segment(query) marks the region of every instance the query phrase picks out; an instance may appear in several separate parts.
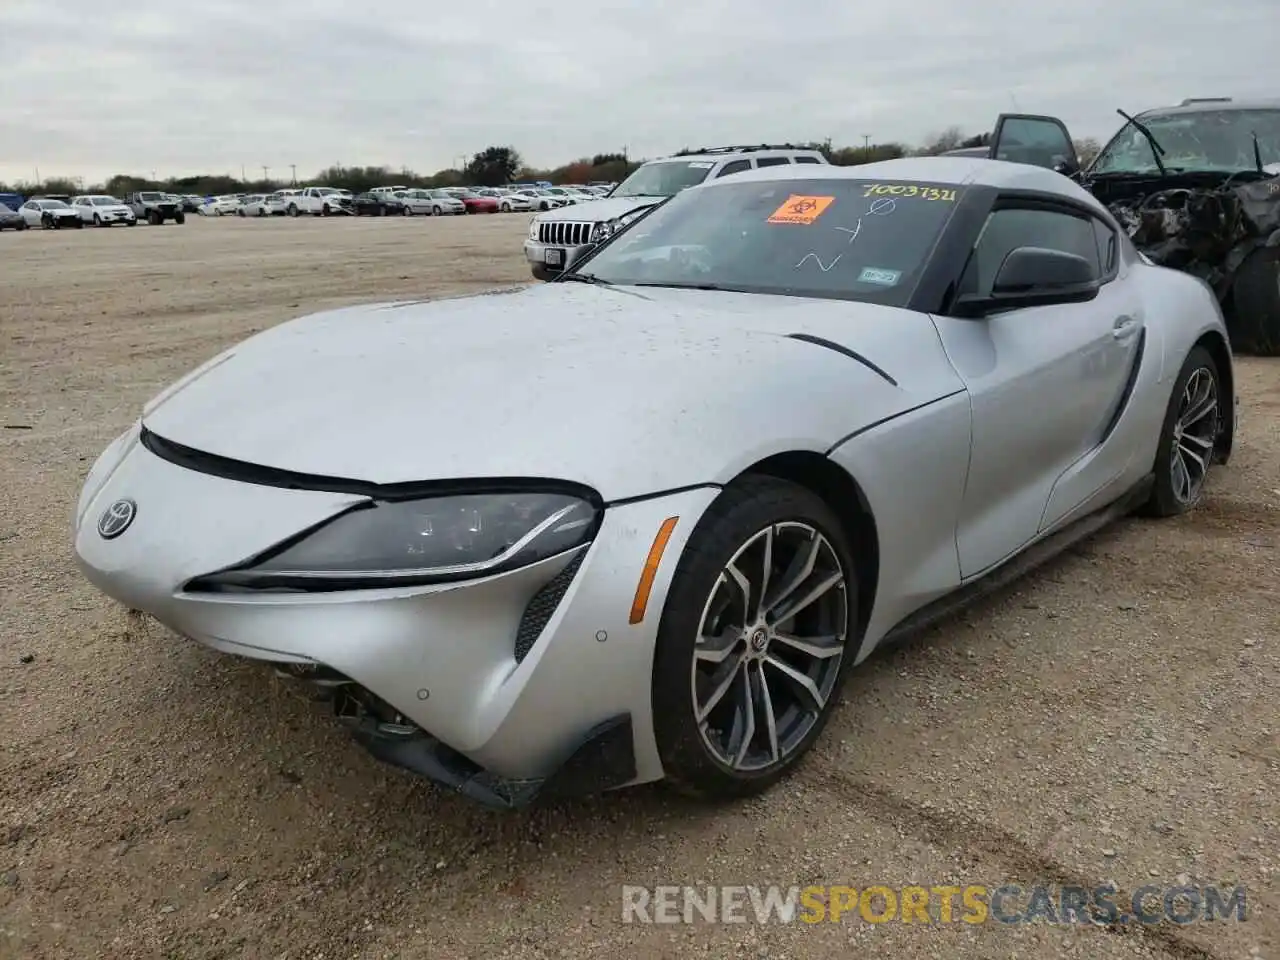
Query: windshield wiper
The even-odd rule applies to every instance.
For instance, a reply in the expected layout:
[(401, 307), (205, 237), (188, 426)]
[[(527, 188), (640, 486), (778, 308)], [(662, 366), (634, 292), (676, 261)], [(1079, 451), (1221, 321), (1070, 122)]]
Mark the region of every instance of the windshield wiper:
[(648, 287), (682, 289), (688, 289), (706, 291), (725, 291), (731, 289), (720, 285), (708, 283), (655, 282), (637, 282), (630, 285), (638, 287)]
[(605, 280), (593, 274), (581, 273), (564, 273), (559, 277), (559, 282), (577, 282), (600, 285), (613, 285), (613, 282)]
[(1165, 152), (1148, 127), (1122, 110), (1117, 109), (1117, 113), (1127, 120), (1129, 124), (1133, 125), (1147, 140), (1152, 148), (1153, 157), (1161, 175), (1166, 175), (1167, 171), (1163, 164), (1162, 157)]

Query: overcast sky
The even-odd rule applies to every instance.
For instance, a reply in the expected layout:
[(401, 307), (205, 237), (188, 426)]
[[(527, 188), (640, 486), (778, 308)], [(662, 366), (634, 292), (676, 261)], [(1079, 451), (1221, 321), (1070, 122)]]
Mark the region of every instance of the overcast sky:
[(998, 112), (1018, 109), (1061, 116), (1076, 136), (1107, 137), (1118, 126), (1117, 106), (1130, 112), (1198, 95), (1280, 95), (1280, 60), (1275, 55), (1280, 0), (1076, 0), (1055, 4), (1001, 0), (894, 0), (885, 4), (836, 0), (604, 0), (575, 4), (517, 0), (343, 2), (336, 0), (0, 0), (0, 181), (71, 175), (97, 180), (118, 172), (175, 175), (203, 172), (284, 176), (295, 163), (300, 180), (330, 164), (384, 164), (432, 173), (490, 144), (513, 144), (529, 164), (550, 166), (596, 152), (627, 148), (631, 156), (656, 156), (687, 146), (831, 138), (836, 144), (896, 140), (915, 142), (954, 123), (976, 133), (990, 129)]

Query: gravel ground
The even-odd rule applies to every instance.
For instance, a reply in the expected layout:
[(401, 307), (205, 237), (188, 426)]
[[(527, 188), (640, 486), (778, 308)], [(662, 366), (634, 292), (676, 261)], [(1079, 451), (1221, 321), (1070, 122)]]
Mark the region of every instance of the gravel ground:
[[(716, 957), (1083, 957), (1280, 958), (1280, 712), (1274, 694), (1280, 682), (1280, 365), (1241, 360), (1243, 409), (1236, 461), (1215, 476), (1207, 504), (1179, 521), (1122, 523), (919, 642), (875, 658), (852, 676), (840, 710), (809, 763), (773, 793), (734, 808), (701, 809), (652, 788), (512, 815), (490, 813), (368, 759), (320, 709), (262, 671), (178, 640), (102, 599), (76, 573), (69, 555), (69, 514), (90, 461), (164, 384), (244, 335), (294, 316), (340, 304), (474, 291), (528, 279), (519, 251), (527, 216), (430, 220), (190, 221), (184, 226), (0, 236), (0, 842), (0, 958), (205, 958)], [(1116, 928), (891, 923), (638, 925), (620, 922), (622, 884), (999, 884), (1007, 880), (1099, 884), (1245, 883), (1248, 921)]]

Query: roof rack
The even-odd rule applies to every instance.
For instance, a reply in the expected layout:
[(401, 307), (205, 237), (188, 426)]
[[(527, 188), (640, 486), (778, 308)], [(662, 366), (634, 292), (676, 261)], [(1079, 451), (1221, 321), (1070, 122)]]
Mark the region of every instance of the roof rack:
[(1232, 102), (1232, 98), (1228, 97), (1207, 97), (1205, 98), (1186, 98), (1180, 104), (1180, 106), (1187, 106), (1199, 103)]
[(705, 147), (687, 151), (680, 155), (709, 154), (721, 154), (758, 151), (765, 150), (791, 150), (816, 149), (788, 143), (783, 144), (732, 145), (717, 147)]

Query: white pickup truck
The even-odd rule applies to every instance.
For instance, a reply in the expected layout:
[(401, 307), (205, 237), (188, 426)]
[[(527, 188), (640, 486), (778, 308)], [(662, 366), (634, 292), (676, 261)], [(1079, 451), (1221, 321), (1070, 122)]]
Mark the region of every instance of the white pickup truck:
[(299, 190), (288, 198), (287, 214), (294, 217), (304, 214), (326, 216), (351, 213), (351, 197), (334, 188), (311, 186)]

